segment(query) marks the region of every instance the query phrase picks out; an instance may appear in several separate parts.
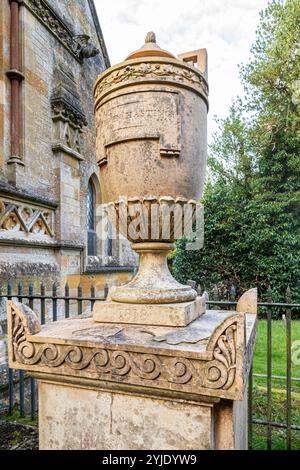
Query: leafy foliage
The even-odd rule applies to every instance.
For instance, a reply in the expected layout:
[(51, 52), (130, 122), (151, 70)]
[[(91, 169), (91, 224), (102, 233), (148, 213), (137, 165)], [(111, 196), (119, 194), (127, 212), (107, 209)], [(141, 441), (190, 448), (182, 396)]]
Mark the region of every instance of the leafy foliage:
[(300, 0), (288, 0), (284, 3), (278, 0), (273, 0), (262, 13), (250, 62), (240, 67), (240, 74), (245, 90), (244, 102), (239, 98), (232, 104), (227, 118), (218, 122), (219, 126), (209, 151), (209, 176), (202, 201), (205, 208), (205, 247), (198, 251), (185, 251), (186, 239), (178, 240), (173, 267), (174, 276), (182, 282), (192, 278), (207, 288), (216, 283), (222, 288), (235, 284), (242, 290), (257, 284), (263, 297), (268, 285), (272, 286), (275, 299), (282, 300), (288, 284), (294, 289), (294, 299), (299, 301), (300, 295), (300, 75)]

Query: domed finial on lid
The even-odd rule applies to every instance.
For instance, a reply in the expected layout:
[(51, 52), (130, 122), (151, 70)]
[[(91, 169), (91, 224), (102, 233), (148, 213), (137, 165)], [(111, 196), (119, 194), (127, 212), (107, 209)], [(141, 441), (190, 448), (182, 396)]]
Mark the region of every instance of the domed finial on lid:
[(151, 32), (148, 32), (145, 39), (145, 43), (156, 43), (156, 37), (154, 32), (153, 31), (149, 31)]
[(167, 51), (161, 49), (156, 43), (156, 37), (154, 32), (151, 31), (147, 33), (145, 40), (145, 44), (138, 50), (133, 52), (127, 56), (125, 60), (150, 57), (160, 57), (175, 58), (172, 54)]

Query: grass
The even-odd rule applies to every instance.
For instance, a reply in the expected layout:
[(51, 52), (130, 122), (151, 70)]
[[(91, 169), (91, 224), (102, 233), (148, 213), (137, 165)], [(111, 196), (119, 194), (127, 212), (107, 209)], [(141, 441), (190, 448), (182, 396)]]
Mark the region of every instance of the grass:
[[(282, 320), (273, 320), (271, 328), (272, 330), (272, 375), (286, 375), (286, 329)], [(258, 333), (254, 359), (254, 367), (255, 373), (267, 374), (267, 320), (258, 320)], [(300, 320), (293, 320), (291, 329), (292, 343), (297, 340), (300, 342)], [(300, 377), (300, 353), (299, 355), (299, 364), (292, 363), (292, 377)], [(300, 348), (300, 343), (299, 344), (299, 350)]]
[[(272, 375), (286, 376), (286, 327), (282, 320), (274, 320), (272, 323)], [(272, 379), (272, 421), (286, 423), (286, 381), (283, 379)], [(253, 369), (254, 373), (267, 374), (267, 324), (266, 320), (259, 320), (257, 341), (253, 364)], [(254, 377), (253, 400), (253, 418), (267, 420), (267, 383), (266, 378)], [(300, 426), (300, 381), (292, 381), (292, 408), (291, 412), (292, 416), (292, 424)], [(252, 449), (267, 449), (267, 427), (253, 424)], [(272, 449), (286, 449), (286, 429), (272, 428)], [(293, 320), (291, 329), (292, 343), (300, 340), (300, 320)], [(300, 378), (300, 353), (298, 356), (299, 361), (292, 360), (291, 371), (292, 377)], [(293, 430), (292, 433), (292, 449), (300, 449), (300, 431)], [(294, 353), (292, 359), (298, 359)]]
[(27, 415), (23, 417), (20, 416), (20, 413), (17, 406), (14, 410), (11, 416), (5, 413), (1, 414), (0, 415), (0, 419), (3, 421), (12, 422), (16, 422), (20, 424), (28, 425), (32, 426), (37, 427), (37, 420), (32, 420), (30, 414), (29, 416)]

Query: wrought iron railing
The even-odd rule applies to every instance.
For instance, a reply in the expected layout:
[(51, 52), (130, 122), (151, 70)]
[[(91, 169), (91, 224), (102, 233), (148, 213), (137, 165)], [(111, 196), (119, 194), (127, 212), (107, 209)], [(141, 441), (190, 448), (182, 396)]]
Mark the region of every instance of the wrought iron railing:
[[(28, 289), (24, 290), (22, 283), (18, 283), (17, 292), (13, 293), (12, 283), (8, 283), (5, 290), (0, 285), (0, 299), (5, 299), (9, 300), (14, 299), (20, 302), (26, 302), (30, 308), (38, 314), (41, 324), (45, 324), (48, 321), (56, 321), (63, 318), (69, 318), (71, 314), (82, 314), (85, 303), (85, 308), (89, 305), (92, 311), (95, 301), (102, 301), (106, 300), (108, 289), (105, 285), (102, 297), (96, 296), (96, 291), (95, 286), (91, 286), (89, 296), (84, 296), (81, 284), (79, 284), (76, 290), (76, 294), (70, 294), (70, 289), (68, 283), (65, 284), (64, 291), (64, 295), (60, 295), (57, 283), (52, 284), (50, 291), (47, 291), (44, 283), (41, 283), (39, 293), (34, 293), (33, 284), (29, 284)], [(12, 415), (17, 406), (21, 418), (25, 416), (25, 385), (29, 380), (30, 384), (30, 413), (32, 421), (36, 419), (37, 399), (36, 383), (35, 379), (26, 375), (24, 371), (17, 371), (8, 368), (8, 414)], [(15, 388), (18, 388), (18, 400), (16, 400)], [(47, 301), (51, 303), (51, 307), (47, 309), (46, 307)]]
[[(268, 451), (272, 449), (272, 428), (280, 428), (286, 430), (286, 449), (292, 449), (292, 431), (300, 431), (300, 425), (292, 423), (292, 402), (291, 398), (292, 394), (292, 382), (300, 382), (300, 377), (292, 377), (291, 371), (292, 369), (291, 351), (292, 341), (292, 318), (299, 319), (300, 315), (300, 303), (291, 303), (291, 292), (289, 286), (286, 291), (286, 302), (273, 302), (271, 287), (267, 290), (267, 301), (258, 302), (258, 313), (260, 319), (266, 318), (267, 322), (267, 345), (266, 358), (267, 374), (256, 373), (252, 366), (249, 376), (248, 389), (248, 426), (249, 448), (252, 449), (253, 433), (253, 424), (267, 427), (267, 434), (266, 438)], [(286, 376), (272, 375), (272, 321), (278, 320), (279, 315), (284, 315), (285, 327), (286, 359)], [(267, 414), (266, 419), (258, 419), (253, 417), (253, 377), (266, 379), (267, 383)], [(273, 420), (272, 397), (272, 380), (279, 380), (285, 382), (285, 393), (286, 397), (285, 406), (285, 422), (278, 422)], [(234, 308), (238, 303), (232, 299), (236, 297), (236, 289), (232, 287), (229, 294), (230, 300), (219, 301), (218, 291), (215, 287), (212, 292), (212, 300), (207, 301), (207, 306)], [(275, 319), (272, 317), (275, 312)]]

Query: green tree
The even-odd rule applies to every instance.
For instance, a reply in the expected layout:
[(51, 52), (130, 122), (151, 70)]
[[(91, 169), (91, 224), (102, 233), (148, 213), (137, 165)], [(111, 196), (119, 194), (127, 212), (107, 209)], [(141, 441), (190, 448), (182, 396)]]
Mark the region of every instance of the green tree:
[(300, 268), (300, 96), (300, 0), (288, 0), (284, 3), (277, 0), (271, 2), (262, 13), (250, 62), (240, 68), (241, 77), (245, 90), (244, 103), (239, 99), (233, 104), (226, 119), (219, 121), (219, 129), (209, 150), (209, 177), (202, 201), (205, 208), (205, 244), (203, 249), (198, 251), (186, 251), (184, 238), (178, 242), (173, 267), (174, 274), (181, 282), (192, 278), (209, 288), (214, 283), (227, 287), (234, 282), (242, 290), (257, 284), (263, 294), (270, 283), (278, 299), (282, 298), (287, 285), (293, 286), (296, 298), (299, 294)]

